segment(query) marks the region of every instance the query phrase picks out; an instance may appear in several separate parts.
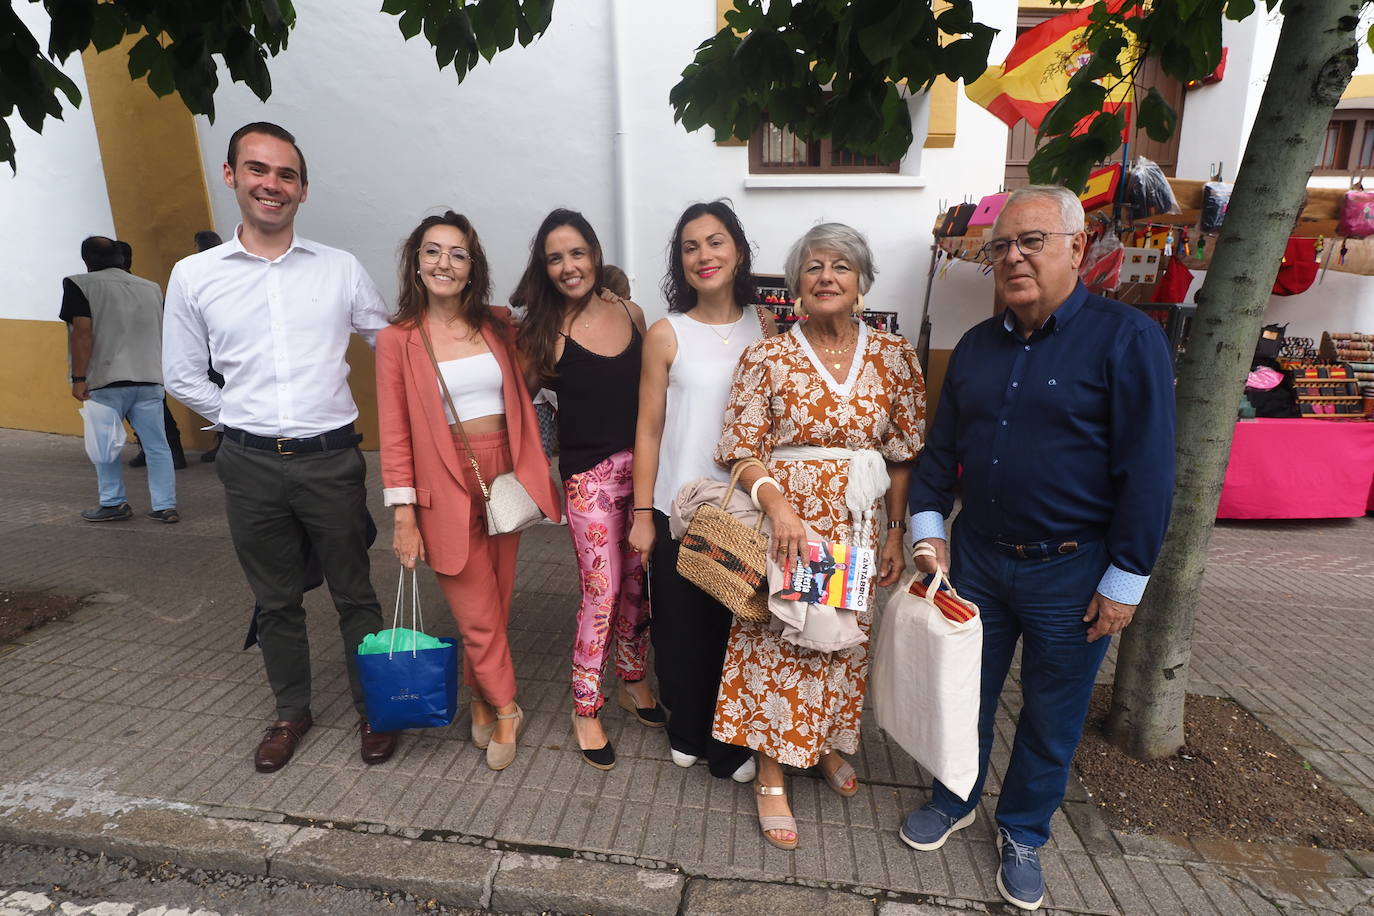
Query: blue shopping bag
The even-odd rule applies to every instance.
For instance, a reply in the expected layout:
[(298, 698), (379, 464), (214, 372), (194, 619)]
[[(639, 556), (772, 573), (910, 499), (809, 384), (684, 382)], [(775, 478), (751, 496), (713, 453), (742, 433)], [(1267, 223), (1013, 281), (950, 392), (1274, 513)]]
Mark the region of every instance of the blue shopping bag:
[[(414, 648), (414, 644), (395, 646), (395, 636), (401, 613), (405, 572), (403, 568), (398, 587), (390, 651), (357, 655), (355, 659), (358, 674), (364, 693), (369, 724), (377, 732), (448, 726), (452, 721), (457, 711), (457, 649), (454, 639), (440, 638), (441, 648)], [(411, 569), (412, 596), (412, 630), (422, 631), (416, 573)]]

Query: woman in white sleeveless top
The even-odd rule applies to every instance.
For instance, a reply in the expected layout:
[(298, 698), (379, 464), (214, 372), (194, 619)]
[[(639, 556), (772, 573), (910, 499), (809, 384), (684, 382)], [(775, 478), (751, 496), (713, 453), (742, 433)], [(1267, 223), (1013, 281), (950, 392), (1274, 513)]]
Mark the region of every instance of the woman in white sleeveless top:
[(713, 457), (735, 366), (746, 346), (776, 331), (771, 314), (754, 305), (750, 247), (737, 217), (728, 204), (720, 201), (691, 205), (679, 219), (669, 248), (667, 273), (662, 286), (669, 314), (649, 328), (644, 344), (634, 465), (635, 518), (628, 540), (648, 567), (653, 625), (650, 629), (661, 701), (671, 711), (667, 729), (674, 763), (687, 768), (703, 757), (714, 776), (746, 782), (752, 781), (756, 767), (747, 748), (724, 744), (710, 735), (731, 619), (730, 612), (676, 572), (678, 544), (668, 533), (668, 512), (681, 485), (701, 476), (729, 480)]

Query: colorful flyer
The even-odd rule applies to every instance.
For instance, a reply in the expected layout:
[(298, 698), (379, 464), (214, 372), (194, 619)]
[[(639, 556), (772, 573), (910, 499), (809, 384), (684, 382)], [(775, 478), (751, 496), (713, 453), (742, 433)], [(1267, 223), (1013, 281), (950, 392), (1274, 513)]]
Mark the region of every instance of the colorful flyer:
[(808, 541), (809, 555), (806, 559), (798, 559), (786, 586), (775, 594), (785, 600), (800, 601), (856, 610), (867, 607), (875, 571), (875, 555), (872, 549), (864, 548), (856, 549), (847, 544), (825, 541)]

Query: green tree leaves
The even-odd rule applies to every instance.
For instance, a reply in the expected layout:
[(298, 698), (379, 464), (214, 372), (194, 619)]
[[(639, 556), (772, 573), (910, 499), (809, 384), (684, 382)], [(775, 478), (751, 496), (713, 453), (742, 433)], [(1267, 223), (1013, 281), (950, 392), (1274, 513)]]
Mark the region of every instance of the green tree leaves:
[(403, 37), (409, 40), (421, 34), (433, 46), (437, 65), (441, 69), (451, 66), (459, 82), (483, 59), (489, 61), (499, 52), (509, 49), (518, 41), (521, 46), (528, 46), (547, 29), (551, 21), (554, 0), (383, 0), (382, 12), (398, 17), (397, 25)]
[[(217, 59), (222, 60), (232, 80), (243, 83), (260, 99), (268, 99), (273, 88), (267, 60), (285, 49), (297, 15), (289, 0), (41, 0), (51, 21), (48, 47), (44, 51), (13, 9), (21, 0), (13, 0), (0, 10), (0, 159), (17, 168), (9, 118), (15, 111), (30, 128), (40, 133), (47, 116), (62, 118), (61, 92), (72, 106), (80, 105), (81, 93), (56, 65), (90, 46), (101, 52), (116, 47), (129, 36), (143, 35), (129, 50), (129, 73), (142, 80), (160, 97), (176, 92), (191, 112), (215, 118), (213, 95), (219, 84)], [(452, 66), (460, 82), (482, 57), (487, 60), (518, 42), (525, 47), (545, 32), (551, 21), (553, 0), (384, 0), (381, 11), (399, 17), (398, 26), (406, 39), (422, 34), (434, 48), (438, 67)]]
[(726, 16), (727, 27), (700, 45), (668, 97), (676, 119), (690, 132), (709, 125), (718, 140), (750, 136), (765, 116), (807, 140), (828, 137), (840, 148), (892, 162), (903, 156), (914, 140), (901, 82), (911, 91), (926, 90), (939, 75), (972, 80), (983, 72), (995, 30), (974, 21), (970, 0), (954, 0), (937, 17), (929, 2), (892, 2), (888, 0), (799, 0), (795, 4), (779, 0), (737, 0)]
[[(932, 0), (893, 3), (889, 0), (796, 0), (737, 0), (726, 14), (727, 27), (701, 44), (668, 97), (676, 118), (688, 131), (712, 127), (718, 140), (749, 136), (765, 116), (807, 140), (828, 137), (844, 148), (891, 162), (901, 157), (913, 141), (911, 124), (897, 84), (904, 80), (911, 91), (926, 90), (939, 75), (971, 82), (984, 72), (995, 30), (974, 21), (971, 2), (955, 0), (937, 14)], [(1165, 73), (1182, 81), (1203, 77), (1220, 64), (1222, 19), (1241, 19), (1255, 11), (1255, 0), (1123, 0), (1094, 3), (1083, 45), (1092, 55), (1071, 78), (1069, 90), (1043, 121), (1039, 136), (1046, 141), (1029, 166), (1033, 180), (1080, 188), (1094, 166), (1119, 151), (1127, 120), (1120, 107), (1131, 102), (1136, 123), (1157, 141), (1173, 133), (1179, 117), (1157, 91), (1143, 91), (1133, 99), (1132, 84), (1146, 55), (1158, 57)], [(1280, 0), (1264, 0), (1271, 11)]]
[[(214, 118), (213, 94), (219, 83), (215, 57), (223, 59), (232, 80), (242, 82), (262, 100), (272, 93), (267, 59), (284, 49), (296, 15), (290, 0), (237, 0), (228, 3), (164, 0), (42, 0), (51, 20), (48, 48), (42, 51), (10, 6), (0, 12), (0, 117), (6, 118), (17, 108), (29, 127), (40, 132), (46, 116), (61, 117), (59, 90), (73, 106), (80, 104), (80, 93), (55, 65), (90, 46), (101, 52), (115, 47), (129, 36), (144, 34), (129, 50), (130, 77), (144, 80), (159, 97), (177, 92), (191, 112)], [(0, 123), (0, 158), (17, 168), (14, 143), (7, 120)]]

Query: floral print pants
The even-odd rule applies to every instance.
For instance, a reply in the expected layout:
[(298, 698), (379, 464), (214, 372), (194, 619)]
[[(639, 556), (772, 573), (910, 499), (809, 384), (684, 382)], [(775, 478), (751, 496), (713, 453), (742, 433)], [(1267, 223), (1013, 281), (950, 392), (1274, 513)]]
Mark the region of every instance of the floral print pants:
[(623, 681), (634, 682), (645, 678), (650, 614), (645, 594), (643, 565), (627, 543), (633, 509), (632, 452), (627, 450), (616, 453), (585, 472), (573, 475), (564, 482), (568, 521), (580, 573), (581, 601), (577, 616), (572, 665), (572, 690), (575, 712), (580, 716), (594, 716), (603, 704), (601, 682), (613, 637), (615, 642), (615, 671)]

